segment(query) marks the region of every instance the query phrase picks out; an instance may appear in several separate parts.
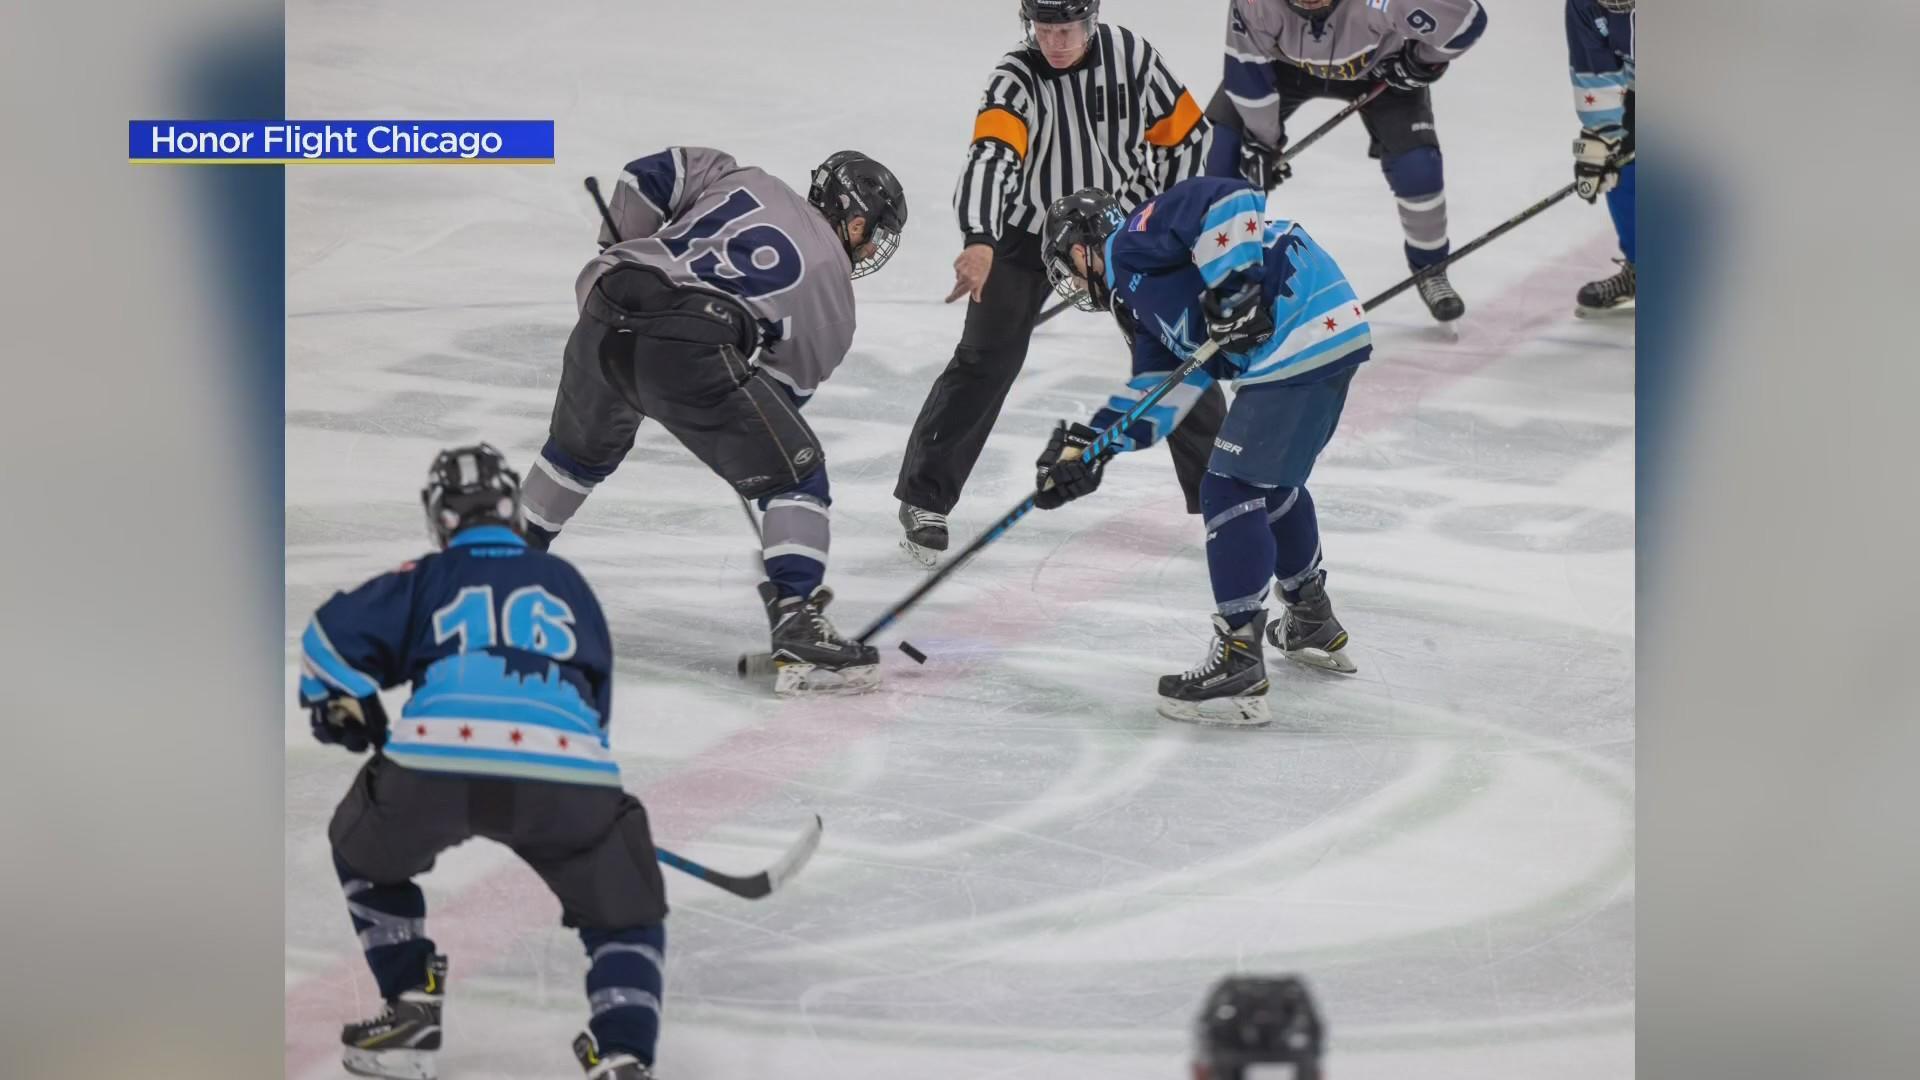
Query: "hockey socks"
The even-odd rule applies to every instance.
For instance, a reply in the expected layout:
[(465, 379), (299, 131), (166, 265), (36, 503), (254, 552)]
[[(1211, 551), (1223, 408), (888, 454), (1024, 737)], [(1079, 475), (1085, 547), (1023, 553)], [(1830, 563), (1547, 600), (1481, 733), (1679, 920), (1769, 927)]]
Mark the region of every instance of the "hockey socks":
[(764, 515), (761, 521), (763, 556), (767, 577), (783, 596), (809, 597), (824, 581), (830, 543), (830, 498), (826, 468), (822, 466), (795, 488), (760, 500)]
[(1442, 157), (1438, 147), (1420, 146), (1385, 159), (1381, 167), (1396, 198), (1405, 237), (1406, 253), (1410, 269), (1417, 271), (1443, 260), (1450, 252)]
[(353, 925), (383, 999), (391, 1001), (420, 985), (429, 960), (435, 955), (435, 943), (424, 934), (425, 900), (421, 890), (410, 881), (392, 885), (376, 885), (348, 866), (335, 853), (334, 864), (347, 899), (347, 905)]
[(1275, 558), (1272, 567), (1283, 600), (1290, 603), (1298, 601), (1301, 586), (1315, 575), (1321, 564), (1320, 538), (1314, 501), (1306, 488), (1277, 488), (1267, 493), (1267, 519), (1275, 547)]
[(645, 1065), (653, 1064), (660, 1024), (664, 979), (665, 930), (661, 924), (621, 931), (581, 929), (580, 936), (591, 961), (585, 983), (592, 1015), (588, 1026), (602, 1054), (630, 1053)]
[(528, 540), (536, 549), (545, 550), (583, 504), (594, 488), (617, 468), (618, 462), (603, 466), (586, 465), (565, 452), (550, 437), (527, 471), (522, 490), (522, 502), (528, 528)]
[(1207, 562), (1217, 609), (1230, 631), (1250, 623), (1262, 609), (1275, 564), (1275, 539), (1267, 524), (1269, 490), (1210, 471), (1203, 477), (1200, 487), (1201, 506), (1207, 529)]

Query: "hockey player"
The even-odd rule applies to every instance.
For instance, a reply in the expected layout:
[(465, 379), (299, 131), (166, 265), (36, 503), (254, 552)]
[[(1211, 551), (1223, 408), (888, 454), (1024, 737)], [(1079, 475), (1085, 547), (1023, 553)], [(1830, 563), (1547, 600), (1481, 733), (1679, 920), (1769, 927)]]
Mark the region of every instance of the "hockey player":
[(1291, 1080), (1321, 1080), (1326, 1038), (1325, 1029), (1311, 993), (1303, 980), (1293, 976), (1271, 977), (1237, 975), (1220, 980), (1210, 992), (1194, 1025), (1193, 1080), (1247, 1080), (1250, 1076), (1283, 1075), (1257, 1066), (1289, 1065)]
[[(1441, 151), (1428, 87), (1483, 35), (1489, 19), (1479, 0), (1231, 0), (1223, 83), (1206, 110), (1216, 129), (1205, 170), (1209, 176), (1240, 177), (1267, 191), (1291, 176), (1291, 167), (1279, 159), (1287, 144), (1286, 120), (1305, 102), (1318, 97), (1355, 101), (1378, 82), (1388, 89), (1359, 112), (1372, 141), (1370, 155), (1379, 161), (1399, 207), (1408, 266), (1416, 272), (1445, 260), (1450, 251)], [(1464, 315), (1465, 305), (1442, 268), (1419, 279), (1418, 291), (1435, 320), (1447, 323)]]
[(1576, 108), (1583, 129), (1574, 146), (1577, 193), (1591, 203), (1604, 193), (1617, 233), (1623, 258), (1618, 273), (1583, 286), (1577, 296), (1577, 313), (1584, 316), (1633, 307), (1636, 303), (1634, 141), (1634, 78), (1637, 19), (1634, 0), (1567, 0), (1566, 24)]
[[(1269, 722), (1262, 633), (1291, 659), (1333, 671), (1355, 671), (1342, 652), (1348, 640), (1326, 594), (1314, 500), (1305, 486), (1317, 456), (1336, 428), (1354, 371), (1371, 353), (1370, 328), (1358, 299), (1333, 259), (1295, 222), (1264, 220), (1265, 195), (1241, 180), (1202, 178), (1183, 182), (1125, 216), (1111, 197), (1091, 190), (1054, 203), (1047, 220), (1044, 252), (1054, 286), (1085, 309), (1110, 309), (1133, 344), (1133, 381), (1085, 426), (1061, 421), (1038, 462), (1039, 506), (1049, 510), (1097, 489), (1105, 462), (1080, 458), (1097, 431), (1115, 424), (1145, 389), (1157, 385), (1211, 337), (1220, 352), (1186, 381), (1188, 399), (1218, 378), (1235, 381), (1236, 391), (1200, 488), (1207, 538), (1207, 559), (1216, 605), (1213, 640), (1201, 667), (1159, 681), (1159, 713), (1173, 720), (1254, 727)], [(1121, 451), (1152, 444), (1180, 420), (1178, 405), (1154, 410), (1121, 434)], [(1276, 577), (1287, 612), (1268, 628), (1264, 597)]]
[[(667, 909), (645, 810), (620, 784), (619, 769), (608, 753), (612, 660), (609, 631), (595, 596), (572, 566), (525, 543), (520, 480), (494, 448), (483, 444), (443, 451), (433, 463), (422, 496), (430, 537), (438, 550), (323, 603), (304, 631), (299, 701), (310, 710), (314, 737), (357, 753), (374, 750), (331, 819), (329, 839), (355, 930), (386, 1005), (376, 1017), (343, 1027), (344, 1063), (350, 1073), (407, 1080), (435, 1077), (448, 965), (425, 930), (425, 901), (414, 879), (431, 868), (440, 852), (478, 835), (507, 845), (539, 874), (562, 904), (564, 924), (578, 931), (590, 961), (585, 983), (593, 1016), (574, 1049), (592, 1080), (648, 1080), (659, 1028)], [(413, 691), (397, 723), (388, 721), (378, 691), (405, 684)]]
[(901, 184), (885, 166), (855, 151), (837, 152), (816, 170), (806, 199), (781, 181), (718, 150), (676, 146), (628, 164), (609, 205), (618, 236), (602, 230), (603, 253), (586, 266), (575, 285), (581, 315), (567, 343), (549, 437), (528, 477), (526, 500), (530, 542), (544, 549), (632, 448), (640, 421), (651, 416), (743, 498), (759, 501), (766, 580), (759, 588), (770, 625), (778, 693), (867, 689), (878, 681), (878, 651), (841, 636), (823, 613), (833, 595), (823, 585), (829, 546), (830, 495), (824, 450), (799, 410), (842, 361), (855, 334), (854, 280), (876, 271), (893, 256), (908, 216)]
[[(987, 84), (954, 200), (965, 247), (955, 263), (955, 286), (946, 301), (970, 298), (963, 336), (951, 361), (934, 383), (912, 430), (897, 484), (904, 550), (923, 566), (932, 566), (949, 544), (947, 515), (956, 504), (1026, 357), (1035, 323), (1048, 290), (1037, 235), (1050, 201), (1088, 186), (1107, 191), (1126, 209), (1200, 171), (1207, 126), (1197, 105), (1150, 44), (1127, 29), (1098, 22), (1099, 0), (1020, 0), (1025, 45), (1003, 57)], [(1225, 405), (1222, 394), (1211, 392), (1193, 409), (1189, 421), (1168, 441), (1191, 512), (1197, 512), (1197, 486)]]

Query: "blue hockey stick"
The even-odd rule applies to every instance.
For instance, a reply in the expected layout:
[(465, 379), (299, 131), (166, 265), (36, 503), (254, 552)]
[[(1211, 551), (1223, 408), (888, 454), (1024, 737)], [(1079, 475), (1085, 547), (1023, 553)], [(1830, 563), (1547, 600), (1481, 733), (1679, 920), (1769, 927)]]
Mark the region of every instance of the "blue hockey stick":
[(656, 857), (662, 863), (745, 899), (759, 899), (768, 895), (796, 874), (810, 859), (820, 844), (823, 833), (823, 822), (816, 814), (809, 827), (779, 860), (766, 870), (744, 877), (724, 874), (665, 849), (656, 847)]
[[(895, 622), (942, 582), (986, 547), (1001, 537), (1015, 524), (1035, 509), (1039, 490), (1027, 497), (938, 569), (903, 599), (881, 614), (857, 639), (863, 644)], [(1141, 418), (1175, 388), (1215, 356), (1218, 345), (1209, 339), (1194, 351), (1193, 355), (1157, 386), (1138, 401), (1117, 421), (1099, 434), (1081, 456), (1098, 459), (1113, 454), (1126, 429)]]

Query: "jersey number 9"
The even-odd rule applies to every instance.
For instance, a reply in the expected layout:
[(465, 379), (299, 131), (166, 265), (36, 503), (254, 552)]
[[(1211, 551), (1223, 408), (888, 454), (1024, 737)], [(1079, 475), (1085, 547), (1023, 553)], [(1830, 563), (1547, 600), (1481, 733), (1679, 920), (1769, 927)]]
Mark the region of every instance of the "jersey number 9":
[(748, 189), (735, 189), (719, 204), (683, 227), (658, 239), (676, 260), (689, 260), (688, 269), (706, 282), (741, 298), (765, 298), (797, 286), (804, 274), (804, 260), (790, 237), (776, 226), (764, 222), (740, 227), (740, 222), (764, 207)]

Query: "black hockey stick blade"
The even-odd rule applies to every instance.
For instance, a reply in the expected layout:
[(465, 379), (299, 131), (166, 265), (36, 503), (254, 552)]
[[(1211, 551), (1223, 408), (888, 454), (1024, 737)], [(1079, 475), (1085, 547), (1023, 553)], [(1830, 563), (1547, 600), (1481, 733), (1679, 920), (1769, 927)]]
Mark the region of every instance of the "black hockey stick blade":
[(779, 859), (765, 871), (743, 877), (724, 874), (662, 848), (656, 848), (656, 855), (660, 862), (744, 899), (755, 900), (768, 896), (797, 874), (813, 856), (823, 837), (823, 821), (816, 813), (810, 825)]

